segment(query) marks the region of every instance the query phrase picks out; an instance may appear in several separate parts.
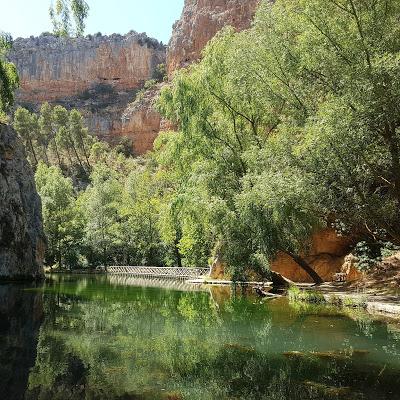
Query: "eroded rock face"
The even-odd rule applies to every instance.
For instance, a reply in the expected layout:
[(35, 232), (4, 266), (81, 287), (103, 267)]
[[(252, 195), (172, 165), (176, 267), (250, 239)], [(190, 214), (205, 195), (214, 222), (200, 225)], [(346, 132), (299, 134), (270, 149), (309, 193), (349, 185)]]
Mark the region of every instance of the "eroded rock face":
[(132, 32), (124, 36), (117, 34), (109, 36), (89, 35), (84, 38), (58, 38), (50, 34), (44, 34), (37, 38), (19, 39), (15, 40), (13, 48), (8, 55), (9, 60), (16, 64), (20, 76), (21, 86), (17, 93), (17, 103), (30, 109), (37, 110), (40, 104), (46, 101), (56, 104), (60, 104), (68, 108), (78, 108), (85, 117), (90, 130), (101, 138), (112, 141), (113, 137), (121, 135), (122, 125), (121, 117), (124, 110), (135, 97), (136, 93), (143, 85), (145, 81), (152, 78), (157, 65), (165, 62), (165, 46), (143, 34)]
[[(349, 252), (351, 241), (349, 237), (338, 236), (333, 229), (324, 229), (314, 234), (311, 240), (311, 246), (304, 258), (314, 269), (324, 281), (332, 281), (336, 273), (341, 272), (345, 257)], [(307, 273), (297, 265), (295, 261), (286, 254), (279, 254), (277, 258), (272, 263), (271, 270), (275, 271), (287, 278), (295, 282), (313, 282)]]
[(127, 107), (122, 117), (122, 126), (121, 135), (131, 138), (133, 145), (133, 152), (138, 155), (143, 154), (153, 148), (153, 144), (161, 129), (162, 118), (159, 112), (156, 110), (155, 105), (160, 93), (161, 88), (165, 84), (161, 83), (156, 85), (151, 89), (146, 91), (142, 98), (138, 99)]
[(21, 79), (21, 88), (18, 93), (18, 101), (23, 102), (40, 101), (53, 101), (82, 94), (96, 85), (108, 85), (116, 91), (122, 91), (140, 88), (143, 82), (151, 77), (156, 66), (164, 61), (165, 53), (165, 47), (154, 39), (149, 38), (144, 34), (138, 34), (133, 32), (124, 36), (116, 34), (110, 36), (94, 35), (89, 35), (84, 38), (59, 38), (50, 34), (44, 34), (38, 38), (16, 39), (13, 44), (13, 48), (7, 57), (16, 64)]
[(27, 160), (23, 147), (12, 128), (6, 125), (0, 124), (0, 279), (35, 279), (43, 276), (42, 264), (45, 250), (45, 239), (42, 226), (41, 202), (35, 186), (33, 174)]
[[(172, 37), (167, 50), (167, 62), (168, 74), (171, 79), (173, 72), (194, 62), (200, 58), (201, 52), (209, 41), (220, 30), (227, 25), (231, 25), (240, 30), (250, 27), (259, 0), (186, 0), (182, 14), (181, 19), (175, 23)], [(129, 137), (133, 140), (135, 154), (141, 154), (152, 149), (154, 140), (160, 131), (174, 129), (173, 125), (167, 121), (162, 119), (154, 106), (163, 83), (148, 91), (143, 99), (128, 106), (123, 115), (121, 134)]]
[(180, 19), (174, 24), (172, 37), (169, 44), (167, 58), (168, 76), (172, 76), (173, 72), (192, 63), (200, 58), (202, 51), (206, 45), (215, 35), (219, 31), (224, 27), (229, 25), (234, 27), (238, 30), (249, 28), (260, 0), (185, 0), (184, 8)]

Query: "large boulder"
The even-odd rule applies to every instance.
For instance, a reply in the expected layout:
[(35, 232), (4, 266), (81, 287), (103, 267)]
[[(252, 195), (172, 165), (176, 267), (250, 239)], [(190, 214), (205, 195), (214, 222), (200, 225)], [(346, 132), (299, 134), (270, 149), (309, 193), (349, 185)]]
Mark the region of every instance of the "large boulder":
[(0, 279), (36, 279), (43, 276), (42, 264), (45, 250), (45, 238), (42, 225), (41, 202), (35, 186), (34, 177), (23, 147), (12, 128), (8, 125), (0, 124)]

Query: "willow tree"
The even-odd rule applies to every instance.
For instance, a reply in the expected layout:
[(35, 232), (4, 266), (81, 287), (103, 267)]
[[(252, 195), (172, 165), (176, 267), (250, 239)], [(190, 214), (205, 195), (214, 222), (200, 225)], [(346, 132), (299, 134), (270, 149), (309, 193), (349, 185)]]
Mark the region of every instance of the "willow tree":
[(277, 0), (274, 5), (263, 3), (257, 15), (254, 29), (248, 34), (251, 39), (243, 50), (242, 56), (252, 60), (246, 82), (257, 76), (261, 85), (275, 94), (282, 100), (273, 104), (284, 124), (278, 124), (278, 131), (296, 137), (297, 141), (292, 148), (295, 164), (301, 168), (301, 174), (312, 174), (314, 182), (321, 188), (319, 199), (326, 214), (336, 219), (339, 225), (350, 231), (356, 231), (374, 240), (384, 239), (400, 243), (399, 217), (400, 195), (400, 108), (400, 29), (398, 25), (400, 2), (396, 0), (379, 0), (372, 2), (360, 0)]
[[(225, 29), (209, 44), (200, 63), (177, 74), (171, 87), (165, 87), (160, 99), (160, 110), (179, 125), (180, 134), (169, 138), (179, 149), (175, 158), (187, 160), (187, 174), (181, 176), (183, 189), (188, 193), (200, 182), (205, 189), (202, 194), (209, 204), (215, 204), (211, 229), (217, 232), (226, 260), (234, 265), (254, 265), (258, 260), (271, 259), (280, 251), (286, 252), (317, 281), (319, 280), (301, 257), (307, 249), (308, 238), (315, 229), (332, 224), (342, 230), (375, 240), (387, 240), (400, 243), (399, 217), (400, 193), (400, 81), (400, 29), (398, 23), (400, 4), (399, 0), (277, 0), (261, 3), (253, 27), (248, 31), (236, 33), (231, 29)], [(165, 167), (173, 169), (174, 162)]]
[(82, 36), (85, 29), (85, 21), (88, 16), (89, 10), (88, 4), (83, 0), (56, 0), (54, 4), (53, 1), (49, 10), (49, 14), (53, 25), (54, 33), (59, 36)]

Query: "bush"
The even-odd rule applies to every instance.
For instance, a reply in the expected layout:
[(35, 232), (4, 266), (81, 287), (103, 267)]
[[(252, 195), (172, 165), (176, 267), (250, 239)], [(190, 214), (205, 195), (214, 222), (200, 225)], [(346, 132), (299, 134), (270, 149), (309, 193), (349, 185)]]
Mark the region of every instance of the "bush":
[(291, 286), (288, 291), (289, 300), (293, 302), (303, 302), (315, 304), (322, 304), (326, 303), (326, 302), (325, 298), (321, 292), (312, 290), (307, 290), (301, 289), (296, 286)]
[(355, 246), (354, 253), (357, 258), (357, 268), (361, 271), (367, 271), (371, 269), (377, 265), (382, 259), (390, 256), (394, 254), (395, 252), (400, 250), (400, 247), (393, 244), (394, 243), (380, 241), (372, 243), (364, 241), (361, 241)]

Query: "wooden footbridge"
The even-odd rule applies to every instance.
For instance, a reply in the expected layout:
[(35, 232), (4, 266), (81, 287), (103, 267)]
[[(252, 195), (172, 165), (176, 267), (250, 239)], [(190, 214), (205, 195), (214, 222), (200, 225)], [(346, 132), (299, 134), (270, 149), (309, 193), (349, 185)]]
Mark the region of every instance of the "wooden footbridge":
[(132, 266), (111, 266), (107, 268), (107, 273), (115, 275), (125, 275), (147, 277), (161, 277), (175, 279), (193, 279), (198, 278), (202, 276), (206, 276), (210, 274), (210, 268), (189, 268), (167, 267), (154, 267)]

